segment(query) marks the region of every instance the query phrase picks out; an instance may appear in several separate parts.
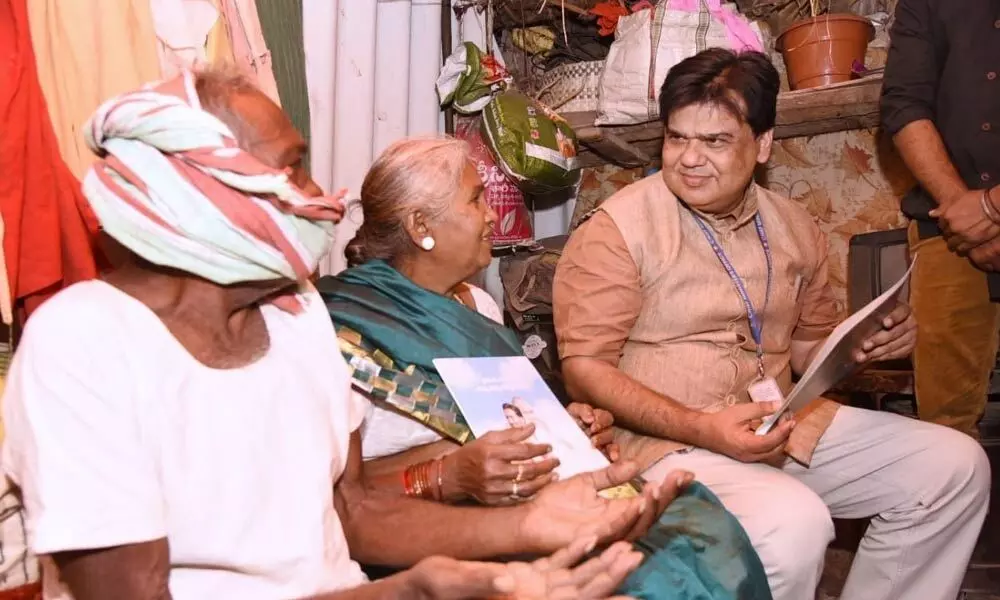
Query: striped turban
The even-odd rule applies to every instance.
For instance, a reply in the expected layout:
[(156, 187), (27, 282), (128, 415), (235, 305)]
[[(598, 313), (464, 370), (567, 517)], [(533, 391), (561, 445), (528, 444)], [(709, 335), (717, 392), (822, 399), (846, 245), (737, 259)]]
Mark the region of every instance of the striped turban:
[(286, 173), (265, 165), (240, 148), (232, 132), (222, 121), (201, 109), (192, 73), (186, 72), (179, 77), (153, 87), (121, 95), (103, 104), (85, 125), (84, 136), (90, 148), (104, 157), (86, 173), (82, 189), (107, 234), (148, 262), (185, 271), (221, 285), (281, 279), (301, 281), (309, 277), (332, 244), (333, 224), (342, 216), (343, 206), (336, 197), (310, 198), (288, 180)]

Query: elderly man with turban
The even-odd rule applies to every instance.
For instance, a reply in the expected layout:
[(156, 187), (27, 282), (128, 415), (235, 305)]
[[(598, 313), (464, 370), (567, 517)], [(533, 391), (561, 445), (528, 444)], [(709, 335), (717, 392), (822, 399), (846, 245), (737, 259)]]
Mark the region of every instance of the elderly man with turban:
[[(125, 263), (101, 279), (72, 285), (44, 304), (30, 320), (13, 363), (4, 400), (8, 436), (1, 461), (5, 472), (23, 491), (32, 547), (56, 566), (45, 573), (45, 596), (76, 599), (247, 598), (459, 598), (504, 595), (521, 598), (603, 598), (638, 562), (627, 544), (619, 544), (573, 568), (594, 546), (642, 532), (660, 513), (668, 499), (651, 495), (627, 500), (603, 501), (596, 491), (629, 480), (635, 468), (620, 466), (555, 484), (530, 503), (501, 509), (461, 508), (370, 492), (364, 485), (358, 427), (366, 411), (349, 392), (349, 379), (326, 308), (307, 281), (331, 243), (332, 225), (344, 212), (338, 197), (324, 197), (301, 165), (306, 144), (279, 108), (240, 76), (209, 70), (118, 97), (102, 106), (83, 129), (88, 143), (102, 158), (85, 177), (83, 189), (106, 234), (127, 250)], [(389, 566), (418, 565), (411, 570), (369, 585), (355, 560)], [(554, 554), (534, 563), (488, 564), (427, 557), (437, 554), (468, 558)]]

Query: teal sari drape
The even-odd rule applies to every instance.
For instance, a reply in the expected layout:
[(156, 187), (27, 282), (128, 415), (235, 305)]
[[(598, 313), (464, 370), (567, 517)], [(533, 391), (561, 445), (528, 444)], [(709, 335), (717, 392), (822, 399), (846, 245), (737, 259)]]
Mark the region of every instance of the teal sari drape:
[(522, 354), (521, 345), (513, 332), (454, 300), (418, 286), (383, 261), (373, 260), (333, 277), (323, 277), (316, 284), (335, 323), (358, 332), (371, 344), (381, 349), (401, 365), (414, 365), (427, 375), (440, 380), (431, 361), (436, 358), (461, 357), (517, 356)]
[[(408, 370), (436, 384), (442, 383), (431, 361), (436, 358), (459, 357), (518, 356), (522, 350), (513, 332), (453, 300), (421, 288), (382, 261), (371, 261), (332, 277), (321, 278), (316, 285), (336, 326), (358, 333), (367, 344), (378, 349), (392, 359), (399, 370)], [(635, 545), (647, 558), (619, 590), (621, 594), (644, 600), (772, 600), (763, 567), (746, 534), (736, 519), (704, 485), (695, 482), (669, 506), (658, 522)]]

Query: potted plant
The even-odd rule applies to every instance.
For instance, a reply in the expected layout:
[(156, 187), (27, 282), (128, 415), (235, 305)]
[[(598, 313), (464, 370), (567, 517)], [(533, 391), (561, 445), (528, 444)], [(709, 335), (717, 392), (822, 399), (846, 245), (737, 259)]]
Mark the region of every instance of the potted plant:
[(795, 22), (776, 38), (776, 47), (783, 55), (791, 89), (802, 89), (849, 81), (853, 75), (853, 66), (856, 61), (863, 65), (868, 44), (874, 37), (875, 29), (868, 19), (849, 13), (825, 13), (819, 5), (821, 0), (810, 0), (811, 17)]

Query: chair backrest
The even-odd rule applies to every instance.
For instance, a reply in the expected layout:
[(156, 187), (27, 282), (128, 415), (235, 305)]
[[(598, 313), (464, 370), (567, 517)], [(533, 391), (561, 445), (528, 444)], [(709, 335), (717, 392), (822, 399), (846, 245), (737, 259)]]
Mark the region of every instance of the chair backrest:
[[(908, 250), (906, 229), (895, 229), (855, 235), (850, 239), (848, 257), (848, 303), (851, 314), (861, 308), (899, 280), (909, 266), (910, 259)], [(903, 290), (901, 297), (908, 298), (908, 284)]]

